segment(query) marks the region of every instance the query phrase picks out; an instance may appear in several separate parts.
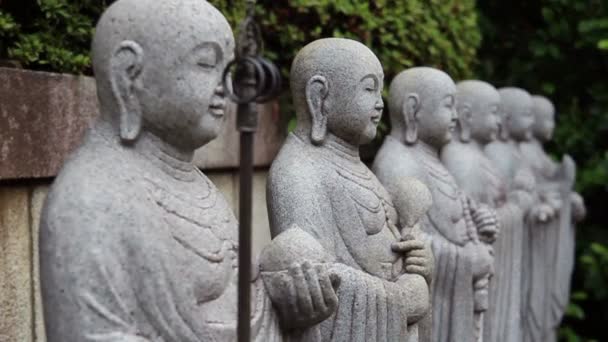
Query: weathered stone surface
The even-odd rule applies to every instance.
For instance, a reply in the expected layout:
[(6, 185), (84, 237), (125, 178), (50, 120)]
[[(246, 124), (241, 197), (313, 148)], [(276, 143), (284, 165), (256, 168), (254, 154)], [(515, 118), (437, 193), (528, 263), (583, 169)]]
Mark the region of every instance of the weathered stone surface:
[[(90, 77), (78, 76), (4, 68), (0, 68), (0, 179), (39, 178), (54, 177), (70, 152), (74, 150), (93, 120), (99, 115), (98, 103), (94, 79)], [(204, 169), (231, 168), (238, 167), (238, 150), (239, 136), (235, 128), (236, 108), (235, 104), (228, 104), (226, 114), (227, 123), (222, 127), (222, 132), (216, 140), (196, 152), (194, 162), (198, 166)], [(255, 166), (268, 166), (275, 156), (284, 138), (285, 127), (281, 122), (277, 102), (259, 105), (259, 129), (256, 135), (254, 162)]]
[(252, 230), (252, 255), (257, 256), (269, 243), (271, 239), (266, 201), (267, 171), (259, 171), (254, 174), (253, 185)]
[[(451, 135), (456, 122), (455, 103), (456, 88), (452, 79), (440, 70), (424, 67), (418, 67), (403, 71), (392, 81), (389, 94), (389, 112), (391, 116), (392, 131), (385, 140), (374, 161), (373, 170), (394, 198), (404, 197), (410, 189), (398, 186), (405, 177), (415, 178), (424, 183), (431, 191), (434, 203), (423, 221), (422, 228), (432, 245), (437, 273), (433, 281), (432, 332), (430, 340), (436, 342), (465, 341), (480, 341), (484, 313), (487, 309), (489, 280), (492, 275), (493, 260), (490, 245), (493, 241), (497, 228), (495, 212), (486, 206), (476, 204), (461, 191), (453, 177), (439, 159), (439, 152), (452, 139)], [(400, 216), (408, 216), (408, 209), (400, 206), (397, 210)]]
[[(192, 162), (195, 150), (221, 135), (226, 113), (226, 97), (220, 78), (234, 54), (234, 40), (229, 24), (220, 12), (207, 2), (198, 0), (118, 0), (105, 11), (96, 27), (92, 48), (92, 54), (101, 114), (54, 181), (45, 203), (40, 222), (40, 269), (46, 332), (49, 341), (231, 341), (236, 340), (238, 251), (238, 224), (229, 204), (216, 187)], [(280, 341), (282, 337), (274, 311), (260, 278), (251, 279), (252, 295), (251, 328), (253, 341)], [(235, 183), (222, 178), (223, 185), (231, 192)]]
[(457, 129), (451, 142), (441, 150), (441, 159), (465, 194), (477, 202), (491, 207), (496, 211), (500, 226), (500, 232), (493, 246), (494, 264), (494, 274), (490, 283), (488, 309), (484, 316), (483, 341), (502, 342), (522, 342), (521, 305), (521, 277), (522, 269), (523, 213), (509, 194), (509, 181), (484, 153), (485, 146), (498, 138), (500, 98), (498, 91), (488, 83), (476, 80), (458, 82), (456, 97), (458, 117)]
[(82, 137), (91, 120), (97, 115), (97, 103), (93, 78), (29, 71), (14, 69), (0, 68), (0, 179), (50, 177), (56, 174), (68, 153), (75, 147)]
[[(576, 166), (569, 156), (564, 156), (561, 163), (555, 162), (544, 150), (542, 144), (552, 140), (555, 123), (555, 108), (547, 98), (540, 96), (532, 96), (532, 112), (534, 119), (529, 138), (519, 142), (519, 148), (524, 163), (531, 168), (534, 174), (540, 201), (549, 204), (556, 214), (547, 224), (534, 227), (531, 229), (547, 229), (540, 232), (530, 232), (531, 244), (525, 245), (529, 256), (528, 264), (533, 272), (542, 273), (543, 281), (535, 281), (536, 277), (530, 276), (530, 281), (525, 289), (527, 296), (545, 294), (545, 301), (531, 301), (524, 313), (526, 320), (526, 341), (556, 341), (557, 331), (570, 299), (570, 284), (575, 258), (575, 223), (583, 219), (585, 211), (584, 203), (581, 196), (573, 191), (576, 174)], [(543, 319), (540, 325), (533, 325), (539, 318)]]
[(485, 152), (509, 184), (510, 197), (524, 213), (526, 218), (521, 243), (523, 249), (522, 264), (522, 297), (521, 295), (523, 341), (551, 341), (556, 338), (545, 334), (549, 331), (546, 311), (552, 296), (547, 289), (552, 281), (551, 276), (554, 272), (552, 256), (548, 254), (546, 246), (551, 243), (552, 237), (555, 230), (551, 222), (556, 211), (546, 202), (541, 199), (538, 185), (532, 170), (522, 157), (520, 144), (532, 138), (532, 128), (534, 121), (531, 96), (523, 89), (512, 87), (498, 89), (501, 99), (501, 131), (497, 140), (486, 145)]
[(21, 187), (2, 187), (0, 191), (0, 342), (33, 341), (33, 309), (34, 311), (32, 272), (33, 263), (32, 256), (32, 239), (30, 227), (31, 221), (29, 207), (29, 189)]
[(262, 274), (268, 291), (285, 327), (297, 329), (287, 332), (300, 341), (329, 341), (337, 338), (346, 341), (417, 341), (427, 336), (418, 336), (418, 326), (428, 315), (432, 260), (430, 249), (414, 234), (402, 234), (393, 202), (387, 192), (360, 159), (359, 146), (373, 140), (382, 111), (383, 70), (377, 58), (368, 48), (356, 41), (333, 38), (312, 42), (300, 51), (292, 64), (291, 85), (297, 117), (295, 132), (290, 134), (272, 165), (269, 175), (267, 199), (273, 240), (260, 257)]
[(40, 284), (39, 247), (39, 236), (40, 216), (44, 202), (49, 190), (49, 186), (45, 185), (36, 186), (31, 193), (30, 204), (31, 221), (32, 251), (32, 255), (31, 255), (33, 263), (32, 271), (33, 297), (34, 302), (33, 319), (33, 335), (33, 342), (42, 342), (46, 341), (46, 335), (44, 327), (44, 315), (42, 303)]

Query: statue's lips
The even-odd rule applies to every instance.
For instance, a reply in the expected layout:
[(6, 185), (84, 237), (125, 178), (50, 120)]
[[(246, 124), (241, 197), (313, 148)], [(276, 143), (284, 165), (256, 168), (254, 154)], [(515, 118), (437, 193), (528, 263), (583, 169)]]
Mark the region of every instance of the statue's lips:
[(374, 115), (371, 117), (371, 121), (375, 124), (378, 125), (381, 119), (381, 117), (378, 113), (378, 115)]
[(213, 104), (209, 107), (209, 111), (213, 116), (218, 117), (223, 117), (225, 114), (225, 102), (221, 101), (219, 101), (212, 103)]
[(214, 117), (222, 117), (225, 115), (225, 111), (223, 107), (211, 107), (210, 106), (209, 111)]

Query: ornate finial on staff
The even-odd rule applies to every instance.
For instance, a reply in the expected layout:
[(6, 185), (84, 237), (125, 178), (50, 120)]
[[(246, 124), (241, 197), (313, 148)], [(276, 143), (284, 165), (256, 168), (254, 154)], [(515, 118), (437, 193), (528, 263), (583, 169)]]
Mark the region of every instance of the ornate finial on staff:
[[(240, 141), (240, 179), (239, 202), (239, 263), (238, 286), (238, 342), (250, 342), (250, 310), (251, 254), (252, 189), (253, 165), (253, 151), (254, 134), (257, 129), (257, 110), (256, 103), (267, 102), (277, 97), (281, 89), (281, 77), (278, 68), (271, 62), (261, 56), (263, 45), (260, 28), (255, 19), (255, 0), (246, 0), (248, 6), (246, 17), (240, 26), (240, 32), (237, 39), (236, 52), (236, 58), (230, 62), (225, 71), (223, 77), (224, 88), (229, 98), (238, 105), (237, 114), (237, 129), (241, 132)], [(230, 73), (234, 68), (234, 87), (230, 83)]]

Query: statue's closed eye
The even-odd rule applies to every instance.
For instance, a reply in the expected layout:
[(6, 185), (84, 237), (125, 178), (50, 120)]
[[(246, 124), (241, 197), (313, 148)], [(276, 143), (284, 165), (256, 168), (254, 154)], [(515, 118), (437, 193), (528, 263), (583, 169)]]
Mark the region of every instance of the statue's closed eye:
[(196, 47), (193, 52), (195, 64), (203, 68), (210, 69), (215, 68), (222, 59), (222, 52), (221, 48), (218, 43), (212, 42), (206, 42)]
[(214, 51), (208, 51), (206, 52), (201, 54), (198, 59), (197, 64), (198, 65), (204, 68), (214, 68), (217, 64), (217, 59)]

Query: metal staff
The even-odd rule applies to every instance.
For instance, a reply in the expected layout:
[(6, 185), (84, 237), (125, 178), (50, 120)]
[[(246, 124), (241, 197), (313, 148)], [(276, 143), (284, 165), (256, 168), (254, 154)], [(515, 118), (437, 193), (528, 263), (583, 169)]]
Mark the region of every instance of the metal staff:
[[(249, 342), (251, 337), (250, 324), (251, 309), (250, 304), (251, 291), (250, 287), (252, 270), (251, 257), (252, 186), (254, 149), (254, 135), (257, 128), (257, 121), (258, 117), (257, 104), (269, 101), (277, 97), (281, 87), (281, 79), (279, 71), (274, 64), (261, 56), (262, 44), (260, 30), (254, 18), (255, 0), (247, 0), (248, 6), (247, 16), (241, 25), (236, 48), (236, 59), (230, 62), (225, 71), (223, 79), (224, 88), (229, 98), (238, 105), (237, 114), (237, 128), (240, 132), (240, 158), (239, 221), (238, 290), (238, 342)], [(234, 87), (230, 87), (230, 71), (234, 67)]]

